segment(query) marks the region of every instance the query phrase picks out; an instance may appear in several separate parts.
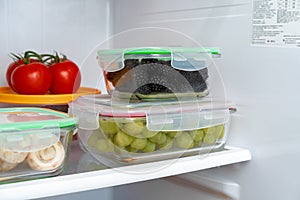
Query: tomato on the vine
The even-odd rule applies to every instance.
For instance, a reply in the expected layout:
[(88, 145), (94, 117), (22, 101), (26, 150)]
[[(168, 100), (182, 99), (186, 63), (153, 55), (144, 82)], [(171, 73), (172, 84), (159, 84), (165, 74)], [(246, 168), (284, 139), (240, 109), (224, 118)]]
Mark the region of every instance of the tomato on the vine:
[(75, 63), (68, 59), (62, 59), (58, 60), (49, 67), (52, 73), (52, 77), (53, 79), (52, 84), (50, 90), (51, 93), (56, 94), (64, 94), (77, 93), (75, 92), (79, 89), (81, 82), (81, 75), (80, 71), (78, 67)]
[[(10, 63), (7, 69), (6, 74), (6, 79), (9, 86), (13, 89), (14, 89), (12, 84), (11, 77), (14, 70), (19, 66), (24, 64), (28, 64), (34, 62), (42, 62), (42, 58), (40, 55), (33, 51), (26, 51), (23, 55), (21, 54), (16, 55), (18, 54), (11, 53), (10, 57), (13, 59), (13, 62)], [(35, 58), (32, 58), (33, 57)]]
[(9, 65), (6, 72), (6, 78), (8, 85), (12, 88), (13, 88), (12, 86), (11, 79), (11, 75), (14, 69), (19, 66), (23, 64), (24, 64), (24, 60), (17, 60), (15, 61), (14, 61), (11, 63)]
[(62, 54), (61, 58), (56, 51), (55, 55), (49, 54), (39, 54), (33, 51), (28, 50), (23, 54), (18, 55), (11, 53), (12, 57), (15, 62), (8, 67), (6, 75), (7, 81), (9, 85), (16, 93), (23, 94), (32, 94), (41, 95), (47, 93), (48, 91), (53, 94), (69, 94), (77, 92), (80, 86), (81, 82), (81, 76), (80, 71), (77, 65)]
[(12, 71), (11, 78), (11, 83), (14, 90), (16, 92), (20, 94), (28, 94), (41, 95), (47, 93), (51, 86), (52, 82), (52, 74), (50, 70), (45, 64), (38, 62), (32, 62), (28, 64), (22, 64), (18, 66)]

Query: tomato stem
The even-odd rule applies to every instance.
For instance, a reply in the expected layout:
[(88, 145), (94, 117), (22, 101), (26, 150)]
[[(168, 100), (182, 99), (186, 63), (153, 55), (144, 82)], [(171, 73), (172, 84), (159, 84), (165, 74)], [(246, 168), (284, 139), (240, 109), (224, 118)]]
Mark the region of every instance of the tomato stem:
[(22, 54), (17, 54), (11, 53), (10, 56), (16, 63), (19, 60), (23, 60), (24, 62), (24, 64), (30, 64), (31, 61), (32, 63), (32, 59), (30, 58), (35, 58), (34, 60), (45, 64), (50, 65), (54, 63), (58, 63), (63, 62), (66, 60), (67, 60), (67, 56), (65, 54), (61, 53), (59, 55), (59, 53), (55, 51), (54, 54), (38, 54), (38, 53), (31, 50), (29, 50), (24, 53), (24, 57)]
[(22, 55), (17, 55), (11, 52), (10, 58), (11, 57), (15, 63), (16, 62), (19, 60), (22, 60), (23, 59)]
[(60, 54), (63, 56), (62, 61), (63, 61), (67, 60), (67, 56), (64, 54)]
[(42, 62), (49, 65), (51, 62), (50, 63), (47, 61), (51, 60), (49, 61), (53, 60), (51, 61), (55, 60), (55, 56), (51, 54), (41, 54), (42, 60)]
[(30, 58), (32, 57), (37, 58), (38, 61), (43, 62), (42, 57), (41, 55), (33, 51), (26, 51), (24, 54), (24, 63), (26, 64), (30, 64)]
[(57, 52), (55, 52), (55, 63), (59, 63), (60, 61), (60, 60), (59, 56)]

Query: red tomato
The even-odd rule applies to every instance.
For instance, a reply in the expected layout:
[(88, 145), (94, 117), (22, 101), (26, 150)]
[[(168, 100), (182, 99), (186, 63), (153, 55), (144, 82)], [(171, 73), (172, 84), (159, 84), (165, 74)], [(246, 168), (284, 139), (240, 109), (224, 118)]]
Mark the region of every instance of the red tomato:
[(6, 72), (6, 79), (8, 84), (12, 89), (11, 76), (11, 75), (14, 69), (22, 64), (24, 64), (24, 61), (22, 60), (18, 60), (13, 62), (8, 66), (8, 68)]
[(45, 64), (37, 62), (32, 62), (34, 63), (27, 64), (23, 64), (14, 69), (11, 75), (11, 82), (13, 87), (15, 91), (16, 92), (20, 94), (30, 94), (41, 95), (47, 93), (47, 92), (51, 86), (52, 80), (52, 75), (50, 70)]
[(57, 63), (55, 63), (50, 66), (50, 71), (51, 69), (53, 79), (52, 84), (50, 90), (51, 93), (56, 94), (67, 94), (76, 93), (80, 86), (81, 82), (81, 76), (80, 71), (78, 67), (75, 63), (68, 59)]
[[(11, 63), (10, 64), (7, 69), (6, 74), (6, 79), (9, 86), (13, 89), (11, 81), (11, 75), (14, 69), (19, 66), (23, 64), (24, 64), (24, 60), (20, 59), (21, 60), (17, 60)], [(36, 60), (32, 59), (30, 59), (30, 62), (37, 62)]]

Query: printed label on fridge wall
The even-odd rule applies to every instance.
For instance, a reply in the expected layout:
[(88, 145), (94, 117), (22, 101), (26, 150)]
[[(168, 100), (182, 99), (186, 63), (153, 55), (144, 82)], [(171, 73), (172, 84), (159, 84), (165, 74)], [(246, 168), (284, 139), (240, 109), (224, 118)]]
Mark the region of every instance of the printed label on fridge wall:
[(300, 0), (253, 0), (253, 15), (252, 24), (253, 28), (252, 35), (252, 44), (256, 46), (268, 46), (291, 47), (296, 47), (300, 48)]

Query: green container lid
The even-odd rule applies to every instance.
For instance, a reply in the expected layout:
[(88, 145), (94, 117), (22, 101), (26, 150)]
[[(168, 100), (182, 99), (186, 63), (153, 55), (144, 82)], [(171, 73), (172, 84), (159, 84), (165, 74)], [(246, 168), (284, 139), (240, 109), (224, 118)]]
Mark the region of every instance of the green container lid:
[(100, 65), (104, 71), (113, 72), (123, 69), (125, 67), (124, 60), (129, 59), (133, 59), (154, 58), (160, 60), (170, 60), (173, 68), (180, 70), (189, 71), (193, 71), (200, 70), (207, 67), (211, 62), (211, 57), (220, 57), (220, 52), (218, 48), (186, 47), (136, 47), (138, 48), (114, 49), (107, 49), (98, 51), (98, 60)]
[(76, 128), (78, 123), (78, 119), (69, 115), (65, 113), (48, 109), (43, 108), (25, 107), (20, 107), (16, 108), (0, 108), (0, 148), (8, 150), (17, 151), (31, 151), (44, 148), (50, 146), (54, 144), (60, 140), (61, 133), (63, 128), (72, 130)]
[(111, 55), (115, 54), (124, 53), (124, 55), (141, 54), (170, 54), (173, 52), (190, 53), (192, 52), (197, 53), (205, 53), (216, 54), (220, 54), (220, 52), (218, 48), (210, 48), (192, 47), (188, 48), (182, 47), (143, 47), (139, 48), (135, 48), (119, 49), (108, 49), (100, 50), (98, 51), (98, 55)]

